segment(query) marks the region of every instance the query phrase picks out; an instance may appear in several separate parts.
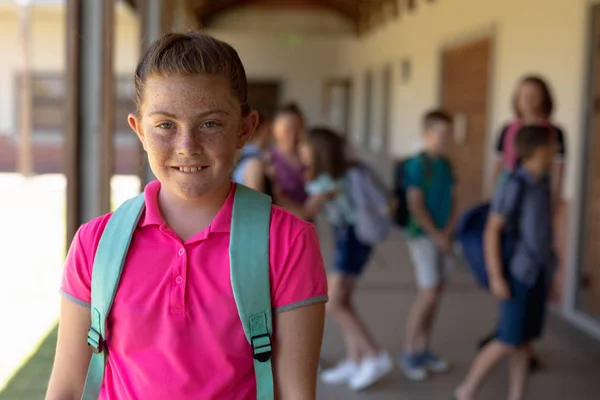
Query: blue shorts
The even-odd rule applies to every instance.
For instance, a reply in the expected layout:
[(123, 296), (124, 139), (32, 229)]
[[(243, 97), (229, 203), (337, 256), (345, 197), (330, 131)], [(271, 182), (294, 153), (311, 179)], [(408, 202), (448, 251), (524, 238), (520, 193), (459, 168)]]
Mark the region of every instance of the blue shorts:
[(345, 276), (351, 276), (355, 277), (360, 275), (363, 271), (371, 255), (372, 247), (362, 243), (357, 239), (353, 226), (347, 227), (334, 227), (335, 240), (334, 261), (333, 263), (335, 271)]
[(548, 281), (546, 273), (541, 273), (533, 287), (529, 287), (523, 283), (511, 276), (509, 278), (509, 283), (512, 296), (510, 300), (500, 302), (500, 314), (498, 326), (498, 334), (497, 339), (502, 343), (513, 346), (518, 347), (540, 337), (542, 333), (546, 311), (548, 291)]

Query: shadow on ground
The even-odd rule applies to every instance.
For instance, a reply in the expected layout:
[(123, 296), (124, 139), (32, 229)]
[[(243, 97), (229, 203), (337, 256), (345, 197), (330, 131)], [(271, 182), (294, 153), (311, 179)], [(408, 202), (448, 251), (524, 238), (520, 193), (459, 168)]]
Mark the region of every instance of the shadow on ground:
[(5, 388), (0, 393), (0, 400), (40, 400), (44, 398), (53, 362), (57, 337), (57, 326), (54, 326), (45, 338), (41, 342), (39, 346), (9, 381)]

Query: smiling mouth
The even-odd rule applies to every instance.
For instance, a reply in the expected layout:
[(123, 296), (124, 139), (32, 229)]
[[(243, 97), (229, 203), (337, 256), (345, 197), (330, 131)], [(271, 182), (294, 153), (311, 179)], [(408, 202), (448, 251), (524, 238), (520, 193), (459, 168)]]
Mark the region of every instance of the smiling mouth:
[(193, 173), (201, 171), (209, 167), (207, 166), (180, 166), (178, 167), (172, 167), (172, 169), (185, 173)]

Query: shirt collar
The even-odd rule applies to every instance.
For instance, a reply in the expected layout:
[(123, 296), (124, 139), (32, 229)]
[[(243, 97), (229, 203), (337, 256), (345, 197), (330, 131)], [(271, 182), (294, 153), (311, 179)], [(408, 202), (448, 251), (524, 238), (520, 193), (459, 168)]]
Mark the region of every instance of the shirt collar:
[(549, 180), (549, 174), (544, 175), (541, 179), (537, 180), (535, 176), (528, 171), (528, 170), (521, 166), (519, 166), (516, 171), (516, 173), (526, 181), (529, 185), (545, 184), (550, 181)]
[[(162, 217), (158, 203), (158, 196), (161, 186), (160, 181), (156, 180), (151, 182), (146, 186), (144, 191), (145, 205), (145, 210), (138, 226), (143, 227), (151, 225), (162, 225), (165, 223)], [(209, 226), (203, 231), (207, 237), (211, 232), (224, 233), (229, 233), (230, 231), (233, 208), (233, 203), (235, 191), (235, 184), (231, 183), (229, 194), (225, 202)]]

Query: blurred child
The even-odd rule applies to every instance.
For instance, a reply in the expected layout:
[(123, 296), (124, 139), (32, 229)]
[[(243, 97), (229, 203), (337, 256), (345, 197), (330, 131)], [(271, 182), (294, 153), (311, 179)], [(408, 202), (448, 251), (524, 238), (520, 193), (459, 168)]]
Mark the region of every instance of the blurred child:
[(448, 369), (448, 363), (434, 354), (430, 349), (430, 340), (437, 310), (441, 299), (444, 286), (453, 263), (451, 237), (455, 221), (454, 202), (454, 181), (450, 161), (444, 156), (452, 139), (452, 118), (443, 111), (433, 111), (426, 114), (423, 120), (422, 136), (424, 143), (424, 151), (406, 162), (405, 171), (405, 183), (408, 207), (410, 214), (409, 224), (406, 231), (408, 248), (415, 268), (418, 288), (417, 298), (410, 311), (405, 338), (404, 352), (400, 361), (401, 368), (410, 379), (423, 380), (427, 378), (428, 371), (443, 372)]
[(372, 251), (372, 246), (361, 241), (357, 236), (355, 225), (356, 220), (355, 205), (366, 189), (359, 186), (361, 170), (346, 158), (346, 143), (342, 137), (327, 129), (313, 129), (307, 135), (306, 143), (301, 152), (308, 166), (308, 177), (307, 191), (311, 197), (330, 193), (330, 200), (323, 206), (328, 221), (333, 227), (335, 233), (334, 270), (329, 276), (330, 300), (327, 306), (327, 311), (340, 325), (346, 348), (346, 359), (333, 368), (323, 371), (321, 378), (324, 382), (334, 384), (346, 383), (353, 390), (361, 390), (369, 387), (392, 370), (392, 362), (388, 354), (378, 347), (351, 303), (356, 283), (368, 261)]
[[(556, 154), (556, 142), (549, 128), (545, 126), (525, 126), (518, 131), (515, 142), (519, 165), (504, 185), (499, 188), (494, 197), (484, 237), (486, 265), (492, 292), (501, 301), (497, 335), (477, 355), (466, 378), (454, 393), (456, 400), (476, 400), (482, 383), (495, 366), (505, 358), (510, 356), (509, 400), (520, 400), (524, 398), (529, 369), (532, 341), (542, 335), (549, 286), (556, 266), (556, 260), (552, 250), (553, 234), (551, 212), (551, 185), (549, 174)], [(514, 251), (506, 265), (502, 257), (503, 236), (511, 238), (514, 243)]]
[(242, 150), (241, 154), (236, 166), (233, 171), (232, 176), (233, 181), (244, 185), (273, 197), (272, 180), (268, 170), (268, 164), (265, 160), (265, 151), (269, 145), (271, 140), (271, 122), (269, 117), (264, 114), (259, 114), (259, 125)]

